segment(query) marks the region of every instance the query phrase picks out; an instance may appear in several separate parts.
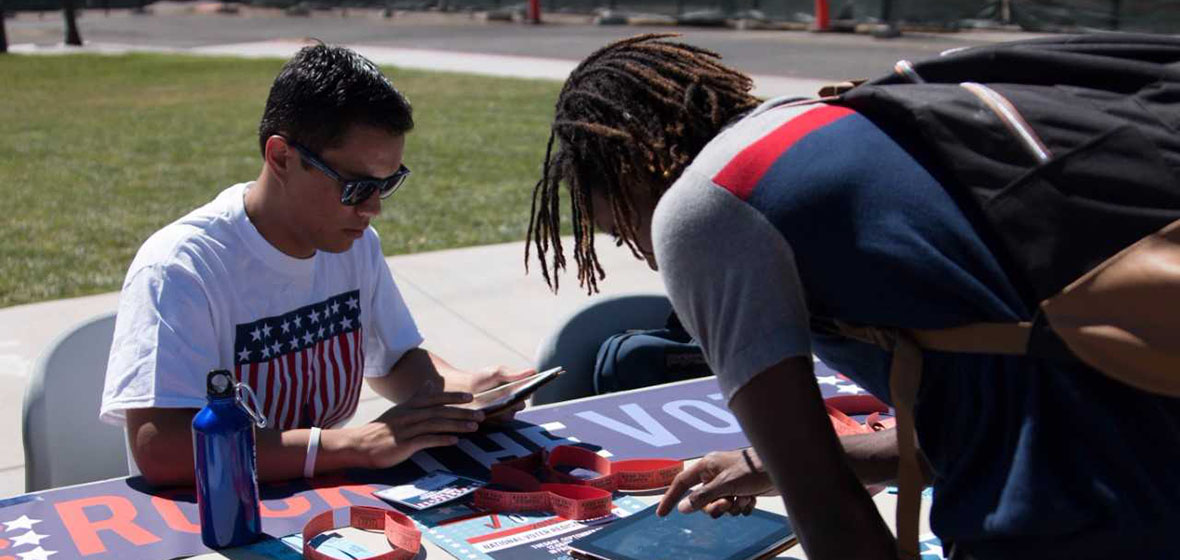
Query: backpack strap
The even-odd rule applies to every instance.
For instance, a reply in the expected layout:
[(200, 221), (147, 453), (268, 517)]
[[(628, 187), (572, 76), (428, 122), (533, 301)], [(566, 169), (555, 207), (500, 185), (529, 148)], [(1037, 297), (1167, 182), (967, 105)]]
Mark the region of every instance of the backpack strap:
[(1018, 323), (977, 323), (944, 329), (916, 329), (907, 331), (919, 347), (930, 350), (965, 353), (1023, 355), (1029, 354), (1030, 342), (1037, 327), (1034, 322), (1020, 322)]
[(898, 474), (899, 495), (896, 512), (897, 542), (899, 559), (920, 559), (919, 544), (919, 528), (921, 505), (921, 492), (926, 483), (921, 468), (922, 457), (917, 440), (914, 413), (923, 367), (921, 349), (904, 331), (896, 331), (890, 374), (890, 391), (895, 407), (898, 430), (897, 435), (899, 453)]
[(890, 390), (896, 416), (899, 458), (898, 467), (898, 500), (896, 512), (898, 558), (919, 559), (919, 534), (921, 491), (926, 483), (922, 468), (924, 459), (916, 436), (915, 406), (923, 372), (922, 349), (971, 353), (1022, 355), (1028, 354), (1029, 343), (1036, 328), (1033, 322), (1011, 323), (976, 323), (953, 328), (932, 330), (887, 328), (855, 325), (839, 321), (818, 319), (815, 324), (822, 330), (880, 347), (892, 354), (890, 369)]
[(919, 530), (921, 491), (925, 484), (921, 466), (922, 461), (915, 431), (914, 406), (920, 385), (923, 366), (922, 354), (917, 342), (905, 330), (865, 326), (856, 326), (838, 321), (822, 321), (823, 330), (874, 345), (892, 353), (890, 372), (890, 390), (896, 416), (899, 457), (898, 470), (898, 501), (896, 511), (897, 549), (899, 559), (919, 560)]
[(818, 91), (818, 95), (822, 98), (829, 98), (836, 97), (868, 81), (864, 79), (857, 79), (836, 83), (826, 84)]
[[(898, 498), (896, 517), (898, 557), (904, 559), (919, 559), (920, 493), (926, 482), (921, 466), (924, 460), (916, 435), (915, 407), (923, 371), (922, 349), (948, 352), (1007, 355), (1032, 355), (1051, 358), (1062, 356), (1057, 351), (1060, 342), (1041, 315), (1036, 320), (1016, 323), (977, 323), (944, 329), (903, 329), (855, 325), (836, 320), (813, 319), (813, 328), (877, 346), (892, 353), (890, 369), (890, 390), (896, 417), (899, 458), (898, 467)], [(1047, 348), (1044, 352), (1038, 351), (1038, 347)]]
[(1060, 292), (1044, 300), (1034, 321), (1008, 324), (994, 323), (977, 323), (949, 329), (907, 331), (921, 348), (951, 352), (1019, 355), (1084, 364), (1116, 380), (1150, 393), (1180, 398), (1180, 351), (1177, 344), (1180, 320), (1169, 304), (1180, 299), (1180, 219), (1128, 246), (1091, 269)]

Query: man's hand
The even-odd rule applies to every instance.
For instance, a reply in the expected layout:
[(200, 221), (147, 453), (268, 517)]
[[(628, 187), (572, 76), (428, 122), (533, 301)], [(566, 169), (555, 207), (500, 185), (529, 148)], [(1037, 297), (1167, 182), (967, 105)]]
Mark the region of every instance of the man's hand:
[(503, 366), (497, 366), (483, 369), (477, 372), (470, 373), (470, 391), (472, 394), (489, 390), (509, 382), (517, 381), (530, 376), (536, 374), (536, 370), (531, 368), (514, 372)]
[[(469, 374), (469, 386), (472, 394), (489, 390), (504, 384), (522, 379), (535, 374), (536, 370), (532, 368), (514, 372), (503, 366), (486, 368)], [(488, 421), (495, 423), (502, 423), (510, 421), (514, 418), (515, 414), (525, 408), (526, 403), (522, 402), (489, 416)]]
[(484, 416), (482, 412), (448, 406), (470, 402), (472, 398), (471, 394), (463, 392), (439, 392), (428, 386), (406, 402), (393, 407), (369, 424), (347, 429), (351, 431), (349, 445), (361, 455), (361, 463), (371, 468), (385, 468), (401, 463), (420, 450), (453, 445), (458, 441), (457, 435), (476, 431)]
[[(533, 369), (513, 372), (503, 366), (488, 368), (475, 372), (471, 372), (455, 368), (438, 356), (422, 348), (415, 348), (405, 353), (385, 376), (365, 378), (375, 392), (391, 401), (400, 403), (429, 392), (440, 393), (444, 391), (475, 393), (482, 392), (500, 385), (526, 377), (535, 373)], [(511, 421), (515, 413), (523, 409), (525, 403), (521, 403), (495, 414), (489, 418), (499, 422)]]
[[(756, 504), (756, 496), (774, 493), (775, 488), (769, 476), (762, 470), (760, 461), (753, 449), (748, 449), (749, 460), (743, 456), (743, 451), (717, 452), (710, 453), (679, 474), (674, 480), (662, 498), (657, 508), (657, 515), (666, 516), (679, 501), (678, 509), (683, 513), (701, 510), (716, 519), (727, 512), (733, 515), (750, 515)], [(701, 484), (700, 488), (691, 492), (681, 501), (682, 496), (697, 484)]]

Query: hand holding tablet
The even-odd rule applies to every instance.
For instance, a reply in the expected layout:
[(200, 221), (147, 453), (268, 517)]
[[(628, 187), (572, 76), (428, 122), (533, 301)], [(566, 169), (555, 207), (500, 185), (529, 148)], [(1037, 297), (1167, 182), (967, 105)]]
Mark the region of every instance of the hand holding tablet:
[(533, 375), (528, 377), (504, 384), (489, 390), (474, 394), (472, 402), (456, 405), (457, 407), (482, 411), (487, 416), (497, 413), (524, 400), (545, 384), (551, 381), (564, 372), (563, 368), (557, 367)]

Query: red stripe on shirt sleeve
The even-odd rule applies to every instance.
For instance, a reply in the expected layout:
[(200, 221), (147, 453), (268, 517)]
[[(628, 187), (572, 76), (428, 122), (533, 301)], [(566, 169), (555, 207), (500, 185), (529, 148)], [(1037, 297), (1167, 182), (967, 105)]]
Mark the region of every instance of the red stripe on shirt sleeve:
[(783, 124), (769, 134), (739, 152), (713, 179), (716, 184), (728, 190), (742, 200), (747, 200), (761, 179), (779, 157), (785, 153), (798, 141), (815, 130), (855, 112), (844, 107), (825, 105), (811, 110)]

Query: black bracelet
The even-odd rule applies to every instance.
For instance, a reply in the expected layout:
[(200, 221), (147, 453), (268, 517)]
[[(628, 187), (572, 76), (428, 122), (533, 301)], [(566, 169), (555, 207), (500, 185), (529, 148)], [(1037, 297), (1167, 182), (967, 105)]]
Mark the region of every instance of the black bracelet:
[(748, 453), (749, 448), (742, 448), (742, 455), (748, 467), (752, 473), (756, 473), (760, 472), (758, 468), (757, 469)]

